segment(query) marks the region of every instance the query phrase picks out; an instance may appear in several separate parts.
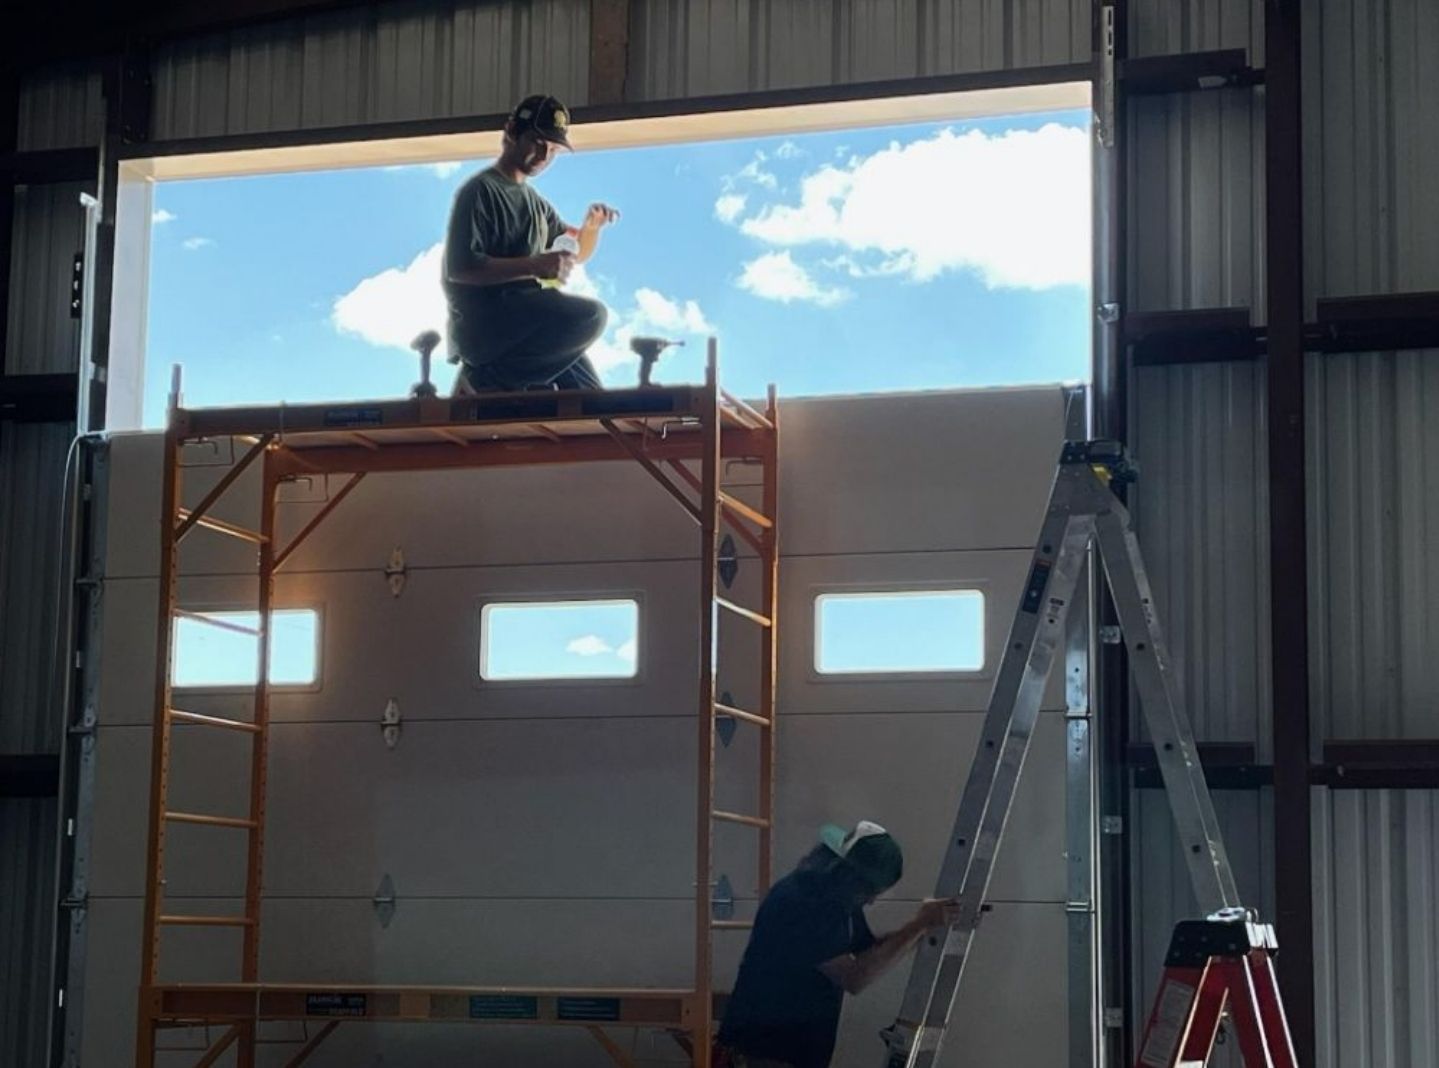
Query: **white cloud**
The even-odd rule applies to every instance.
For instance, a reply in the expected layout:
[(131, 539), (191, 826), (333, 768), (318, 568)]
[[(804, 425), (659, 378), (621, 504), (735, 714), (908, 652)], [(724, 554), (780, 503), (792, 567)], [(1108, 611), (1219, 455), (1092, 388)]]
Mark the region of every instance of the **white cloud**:
[(869, 156), (823, 166), (803, 178), (798, 204), (770, 204), (740, 224), (743, 232), (779, 248), (822, 242), (869, 258), (852, 260), (851, 274), (902, 274), (921, 282), (951, 270), (973, 270), (992, 288), (1042, 289), (1059, 285), (1086, 284), (1090, 273), (1090, 178), (1089, 139), (1086, 130), (1050, 123), (1037, 130), (1014, 130), (992, 135), (976, 129), (960, 135), (950, 129), (907, 145), (896, 142)]
[[(337, 331), (362, 339), (374, 345), (408, 351), (411, 340), (424, 329), (443, 329), (448, 314), (440, 281), (444, 245), (438, 243), (416, 255), (409, 264), (384, 270), (362, 280), (332, 303), (331, 322)], [(589, 350), (590, 359), (601, 373), (638, 362), (628, 347), (631, 337), (648, 334), (685, 335), (707, 334), (714, 331), (696, 300), (676, 300), (647, 287), (635, 291), (629, 308), (606, 300), (599, 280), (578, 265), (565, 285), (565, 291), (603, 301), (610, 307), (610, 322), (604, 335)]]
[(205, 237), (192, 237), (185, 239), (182, 243), (182, 247), (188, 251), (195, 251), (202, 248), (214, 246), (215, 240)]
[(339, 332), (358, 337), (374, 345), (408, 350), (411, 340), (424, 329), (443, 329), (447, 314), (440, 273), (444, 245), (437, 243), (420, 253), (407, 266), (387, 269), (364, 279), (334, 302), (331, 315), (332, 323)]
[(695, 300), (686, 300), (683, 305), (650, 288), (640, 288), (634, 294), (639, 316), (663, 332), (694, 334), (707, 334), (715, 332)]
[(761, 162), (764, 157), (762, 153), (753, 160), (737, 173), (736, 179), (748, 181), (765, 188), (773, 190), (778, 188), (778, 179), (774, 174), (761, 168)]
[(791, 140), (786, 140), (779, 145), (775, 152), (775, 157), (782, 160), (787, 160), (797, 158), (806, 154), (805, 150)]
[(590, 634), (571, 640), (566, 646), (566, 651), (585, 657), (591, 657), (615, 652), (614, 647), (597, 635)]
[(629, 639), (615, 650), (616, 654), (620, 659), (633, 664), (637, 658), (637, 643), (635, 639)]
[(847, 299), (850, 294), (842, 288), (826, 286), (816, 281), (804, 267), (793, 260), (788, 250), (764, 254), (746, 264), (737, 283), (739, 287), (759, 297), (784, 303), (796, 301), (815, 303), (823, 307), (831, 307)]
[(746, 195), (731, 193), (726, 193), (717, 198), (714, 209), (716, 217), (727, 224), (731, 224), (742, 214), (745, 209), (748, 199)]
[(178, 218), (174, 213), (162, 208), (153, 212), (152, 217), (152, 223), (156, 225), (174, 221)]
[(449, 177), (461, 169), (463, 165), (462, 161), (445, 161), (426, 165), (430, 172), (440, 179), (444, 179)]

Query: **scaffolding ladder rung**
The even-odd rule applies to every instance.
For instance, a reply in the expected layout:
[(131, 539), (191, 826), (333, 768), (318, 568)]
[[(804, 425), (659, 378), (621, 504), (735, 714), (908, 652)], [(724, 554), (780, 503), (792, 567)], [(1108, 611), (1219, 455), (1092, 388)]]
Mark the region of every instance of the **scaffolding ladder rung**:
[(755, 423), (752, 429), (756, 428), (773, 431), (774, 426), (769, 418), (742, 399), (722, 388), (718, 391), (723, 402), (731, 408)]
[(714, 920), (710, 922), (712, 928), (718, 930), (751, 930), (754, 926), (754, 922), (749, 920)]
[(715, 820), (734, 823), (764, 829), (768, 829), (771, 825), (771, 821), (766, 818), (717, 809), (712, 811), (712, 815)]
[(170, 926), (209, 926), (242, 927), (255, 925), (255, 920), (245, 916), (223, 915), (183, 915), (169, 914), (159, 916), (159, 924)]
[(750, 521), (763, 529), (772, 529), (773, 521), (767, 516), (735, 497), (720, 490), (717, 495), (722, 507)]
[[(226, 535), (257, 544), (264, 544), (270, 540), (265, 534), (206, 515), (201, 515), (193, 520), (194, 524)], [(181, 508), (176, 511), (183, 522), (191, 519), (192, 513), (187, 509)]]
[(176, 617), (188, 619), (213, 627), (258, 638), (261, 633), (260, 629), (226, 621), (206, 613), (181, 609), (177, 609), (173, 612)]
[(769, 728), (772, 724), (771, 720), (761, 715), (716, 701), (715, 708), (717, 713), (755, 724), (764, 728)]
[(714, 600), (717, 605), (733, 613), (749, 620), (765, 628), (772, 627), (772, 621), (770, 617), (766, 616), (721, 597), (716, 596)]
[(250, 722), (190, 712), (171, 708), (170, 712), (171, 720), (249, 733), (257, 733), (261, 730), (258, 725)]
[(231, 817), (167, 810), (164, 817), (167, 821), (200, 825), (232, 828), (253, 829), (258, 826), (257, 821), (247, 818)]

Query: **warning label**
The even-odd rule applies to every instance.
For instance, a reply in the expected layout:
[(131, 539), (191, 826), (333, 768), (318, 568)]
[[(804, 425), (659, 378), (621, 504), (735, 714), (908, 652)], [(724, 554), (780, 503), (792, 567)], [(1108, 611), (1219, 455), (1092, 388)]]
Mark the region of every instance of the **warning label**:
[(1174, 980), (1168, 980), (1162, 987), (1152, 1022), (1139, 1057), (1139, 1064), (1145, 1068), (1170, 1068), (1174, 1063), (1178, 1047), (1188, 1023), (1196, 994), (1196, 988)]

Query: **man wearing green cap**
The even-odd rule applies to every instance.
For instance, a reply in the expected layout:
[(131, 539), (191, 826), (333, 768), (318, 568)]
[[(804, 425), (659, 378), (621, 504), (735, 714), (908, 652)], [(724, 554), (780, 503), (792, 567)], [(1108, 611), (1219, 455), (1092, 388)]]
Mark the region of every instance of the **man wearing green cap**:
[(587, 261), (596, 249), (601, 229), (618, 219), (618, 212), (601, 202), (591, 205), (580, 227), (566, 226), (553, 206), (528, 183), (545, 169), (560, 147), (568, 148), (569, 112), (552, 96), (530, 96), (515, 108), (504, 128), (502, 153), (494, 165), (467, 180), (458, 190), (451, 213), (444, 250), (443, 286), (448, 303), (450, 354), (462, 364), (460, 390), (472, 392), (543, 387), (599, 389), (603, 385), (586, 352), (606, 328), (607, 311), (602, 303), (542, 283), (566, 281), (575, 265)]
[(949, 926), (956, 918), (954, 901), (926, 901), (908, 923), (883, 937), (872, 934), (863, 914), (863, 908), (900, 881), (904, 869), (899, 843), (880, 825), (862, 820), (850, 831), (831, 825), (821, 831), (821, 842), (790, 875), (776, 883), (761, 904), (719, 1035), (719, 1065), (741, 1068), (828, 1068), (834, 1048), (844, 993), (858, 993), (905, 956), (928, 930)]

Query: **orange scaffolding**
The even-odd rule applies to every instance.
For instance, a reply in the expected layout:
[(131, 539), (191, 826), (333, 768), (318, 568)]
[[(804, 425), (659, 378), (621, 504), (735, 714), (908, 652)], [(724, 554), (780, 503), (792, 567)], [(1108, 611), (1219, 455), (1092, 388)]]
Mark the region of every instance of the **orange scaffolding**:
[[(240, 1068), (254, 1068), (260, 1022), (303, 1019), (323, 1024), (286, 1064), (299, 1066), (339, 1024), (368, 1021), (533, 1023), (585, 1027), (618, 1065), (631, 1062), (603, 1027), (660, 1028), (675, 1034), (699, 1068), (709, 1068), (715, 1002), (712, 973), (714, 931), (748, 929), (747, 921), (712, 918), (712, 829), (716, 820), (753, 827), (758, 835), (758, 892), (772, 882), (778, 558), (778, 412), (773, 385), (763, 412), (718, 387), (716, 344), (710, 340), (704, 385), (605, 391), (549, 391), (324, 405), (185, 410), (175, 384), (166, 432), (146, 890), (136, 1047), (137, 1068), (153, 1068), (161, 1029), (203, 1025), (224, 1028), (196, 1063), (205, 1068), (235, 1045)], [(698, 707), (694, 980), (690, 989), (635, 989), (399, 986), (261, 981), (259, 971), (270, 693), (269, 642), (275, 573), (369, 473), (630, 460), (637, 462), (675, 499), (701, 530), (701, 611), (698, 630)], [(197, 528), (256, 544), (258, 564), (257, 686), (250, 720), (212, 716), (172, 707), (173, 622), (184, 613), (177, 603), (178, 547)], [(165, 910), (165, 829), (176, 821), (246, 833), (248, 842), (243, 914), (186, 914)], [(170, 743), (176, 723), (248, 735), (251, 747), (249, 812), (240, 817), (172, 809), (169, 794)], [(234, 927), (243, 939), (239, 982), (171, 983), (160, 980), (161, 934), (171, 926)], [(729, 812), (715, 808), (715, 735), (720, 715), (762, 731), (756, 813)], [(752, 711), (717, 702), (715, 626), (722, 611), (761, 629), (759, 706)], [(193, 509), (183, 508), (181, 451), (187, 444), (229, 438), (249, 448)], [(289, 479), (349, 475), (318, 513), (282, 546), (276, 531), (276, 490)], [(759, 554), (763, 600), (755, 609), (718, 595), (721, 527), (727, 526)], [(211, 508), (256, 463), (262, 475), (259, 522), (253, 529), (216, 519)], [(726, 459), (753, 462), (763, 474), (760, 504), (753, 506), (721, 488)]]

